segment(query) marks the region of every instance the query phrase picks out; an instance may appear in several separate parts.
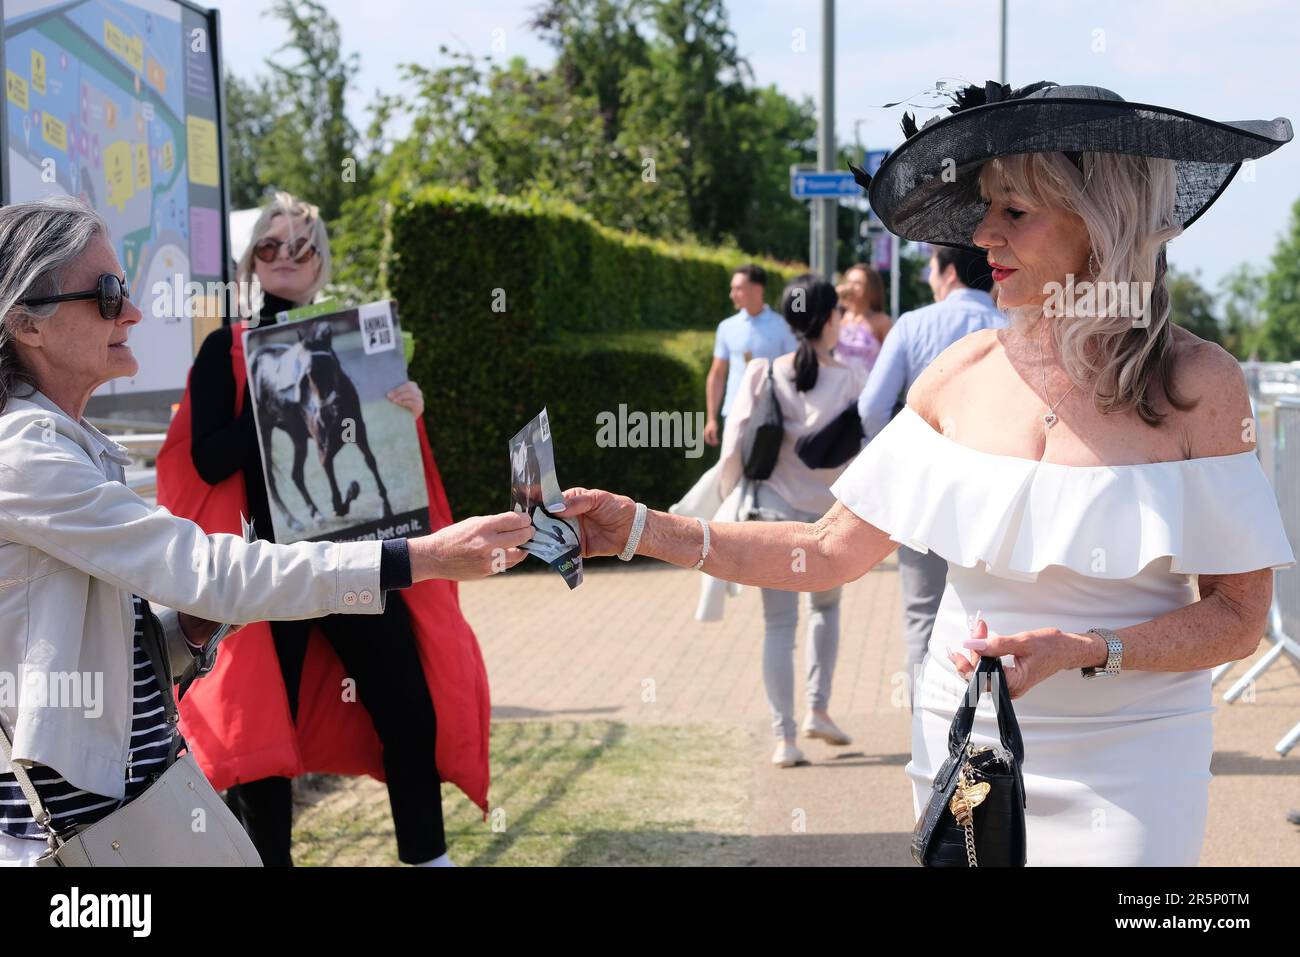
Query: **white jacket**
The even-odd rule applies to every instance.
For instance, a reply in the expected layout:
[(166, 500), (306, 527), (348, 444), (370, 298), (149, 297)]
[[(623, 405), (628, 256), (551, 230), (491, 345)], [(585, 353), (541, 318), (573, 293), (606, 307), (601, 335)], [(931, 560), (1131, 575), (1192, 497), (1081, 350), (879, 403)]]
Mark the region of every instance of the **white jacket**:
[[(669, 508), (669, 513), (705, 519), (711, 521), (737, 521), (742, 489), (738, 486), (725, 502), (720, 494), (721, 461), (707, 470), (683, 498)], [(722, 621), (726, 596), (736, 597), (743, 593), (742, 585), (715, 578), (701, 571), (701, 588), (695, 618), (700, 621)]]
[(385, 599), (379, 587), (381, 543), (247, 543), (232, 534), (206, 534), (195, 524), (145, 502), (123, 483), (126, 450), (83, 420), (77, 423), (41, 392), (10, 399), (0, 416), (0, 712), (13, 739), (14, 761), (51, 766), (78, 788), (113, 797), (123, 797), (131, 725), (133, 617), (132, 593), (165, 607), (160, 614), (176, 676), (193, 660), (177, 624), (176, 610), (211, 620), (240, 622), (309, 618), (334, 613), (382, 613)]

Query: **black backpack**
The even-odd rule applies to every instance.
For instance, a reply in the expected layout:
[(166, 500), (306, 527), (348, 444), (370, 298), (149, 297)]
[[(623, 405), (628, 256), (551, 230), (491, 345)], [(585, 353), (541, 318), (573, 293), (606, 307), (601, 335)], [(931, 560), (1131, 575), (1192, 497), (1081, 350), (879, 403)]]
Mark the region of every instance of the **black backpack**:
[(759, 481), (768, 479), (775, 467), (784, 435), (783, 417), (774, 388), (773, 363), (770, 359), (766, 380), (759, 395), (755, 401), (753, 412), (746, 425), (742, 441), (742, 471), (746, 478)]

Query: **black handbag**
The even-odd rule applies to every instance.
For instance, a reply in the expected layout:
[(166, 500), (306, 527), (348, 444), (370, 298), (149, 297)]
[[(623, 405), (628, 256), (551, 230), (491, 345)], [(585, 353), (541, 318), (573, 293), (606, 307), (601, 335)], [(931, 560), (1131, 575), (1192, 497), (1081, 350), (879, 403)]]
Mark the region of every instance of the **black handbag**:
[(773, 373), (773, 362), (769, 360), (768, 373), (761, 392), (755, 402), (753, 413), (747, 423), (742, 438), (742, 470), (745, 477), (751, 480), (765, 480), (769, 478), (776, 465), (784, 435), (783, 415), (775, 392)]
[[(936, 774), (929, 801), (914, 830), (911, 849), (915, 862), (929, 867), (1026, 866), (1025, 808), (1026, 800), (1021, 768), (1025, 754), (1000, 658), (982, 657), (949, 729), (949, 757)], [(973, 748), (970, 741), (976, 709), (981, 695), (988, 684), (995, 700), (1001, 746)]]
[(807, 467), (812, 469), (833, 468), (847, 463), (861, 452), (864, 435), (856, 401), (817, 432), (808, 434), (795, 441), (795, 453)]

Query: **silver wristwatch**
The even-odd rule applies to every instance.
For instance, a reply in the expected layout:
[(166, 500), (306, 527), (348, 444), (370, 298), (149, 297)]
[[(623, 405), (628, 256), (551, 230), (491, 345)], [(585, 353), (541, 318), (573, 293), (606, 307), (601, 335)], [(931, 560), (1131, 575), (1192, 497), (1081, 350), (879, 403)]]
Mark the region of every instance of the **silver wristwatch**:
[(1121, 669), (1123, 650), (1123, 645), (1122, 641), (1115, 632), (1104, 628), (1089, 628), (1088, 633), (1097, 634), (1106, 641), (1107, 649), (1107, 659), (1104, 667), (1088, 666), (1081, 668), (1083, 678), (1092, 678), (1102, 675), (1113, 675), (1118, 673)]

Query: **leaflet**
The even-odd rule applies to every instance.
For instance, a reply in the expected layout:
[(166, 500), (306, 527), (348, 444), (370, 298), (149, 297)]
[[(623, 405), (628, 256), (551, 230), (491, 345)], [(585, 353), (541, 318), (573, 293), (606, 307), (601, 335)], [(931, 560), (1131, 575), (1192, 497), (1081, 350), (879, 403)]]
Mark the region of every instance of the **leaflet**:
[(563, 495), (555, 473), (554, 454), (547, 411), (545, 408), (509, 441), (512, 482), (512, 510), (525, 512), (530, 516), (534, 529), (533, 537), (521, 548), (546, 562), (563, 576), (570, 589), (576, 588), (584, 580), (580, 540), (576, 521), (553, 514), (553, 510), (563, 505)]

